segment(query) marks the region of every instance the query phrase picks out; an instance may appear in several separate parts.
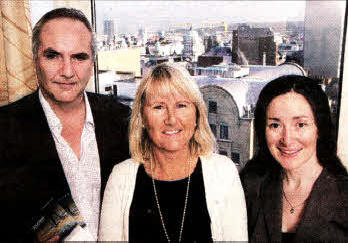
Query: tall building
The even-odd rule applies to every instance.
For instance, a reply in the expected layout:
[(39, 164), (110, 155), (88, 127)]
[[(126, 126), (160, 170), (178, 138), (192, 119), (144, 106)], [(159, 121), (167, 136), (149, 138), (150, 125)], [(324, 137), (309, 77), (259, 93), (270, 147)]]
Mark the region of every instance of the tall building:
[(306, 1), (305, 24), (304, 47), (304, 68), (308, 71), (308, 75), (312, 77), (329, 78), (338, 78), (339, 76), (341, 52), (342, 47), (344, 23), (345, 7), (346, 1)]
[(184, 47), (183, 54), (184, 57), (190, 57), (192, 61), (196, 62), (198, 58), (198, 56), (204, 53), (204, 45), (202, 39), (199, 37), (198, 32), (191, 29), (189, 31), (188, 29), (183, 37), (183, 43)]
[(277, 65), (284, 60), (279, 60), (279, 56), (277, 52), (277, 45), (274, 39), (274, 35), (273, 31), (269, 28), (252, 28), (247, 25), (240, 25), (237, 29), (233, 31), (233, 51), (235, 54), (232, 60), (234, 63), (241, 64), (239, 60), (240, 60), (239, 55), (244, 55), (247, 61), (251, 65)]
[(114, 20), (104, 20), (104, 35), (108, 36), (107, 37), (107, 42), (109, 43), (113, 40), (116, 33), (116, 24)]

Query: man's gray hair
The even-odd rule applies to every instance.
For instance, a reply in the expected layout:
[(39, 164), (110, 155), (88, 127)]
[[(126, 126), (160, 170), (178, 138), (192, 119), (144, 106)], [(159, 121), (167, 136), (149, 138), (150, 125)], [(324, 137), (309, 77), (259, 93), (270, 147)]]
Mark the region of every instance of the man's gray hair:
[(36, 62), (38, 57), (38, 50), (40, 43), (40, 35), (42, 28), (44, 24), (51, 20), (61, 18), (67, 18), (79, 21), (83, 23), (90, 32), (91, 34), (91, 42), (90, 44), (93, 61), (95, 60), (96, 52), (96, 48), (95, 39), (91, 25), (89, 21), (82, 11), (72, 8), (58, 8), (48, 12), (44, 15), (41, 18), (36, 24), (33, 29), (32, 38), (32, 49), (34, 57), (34, 61)]

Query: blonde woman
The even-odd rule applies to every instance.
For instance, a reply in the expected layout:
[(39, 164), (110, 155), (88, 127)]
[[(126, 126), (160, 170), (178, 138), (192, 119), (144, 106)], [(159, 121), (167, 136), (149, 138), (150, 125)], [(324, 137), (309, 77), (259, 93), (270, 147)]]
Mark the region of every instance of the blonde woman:
[(125, 161), (115, 166), (107, 184), (103, 201), (99, 235), (101, 240), (140, 242), (201, 242), (247, 240), (247, 220), (244, 194), (235, 164), (229, 158), (212, 153), (215, 147), (215, 141), (207, 120), (206, 107), (198, 87), (187, 71), (173, 65), (161, 64), (150, 70), (138, 87), (134, 102), (129, 131), (129, 144), (132, 158)]

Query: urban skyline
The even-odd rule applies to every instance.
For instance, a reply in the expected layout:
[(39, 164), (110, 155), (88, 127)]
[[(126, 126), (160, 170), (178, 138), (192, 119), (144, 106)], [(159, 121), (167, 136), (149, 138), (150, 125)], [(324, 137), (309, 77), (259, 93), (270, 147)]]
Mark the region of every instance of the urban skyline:
[(139, 28), (146, 27), (151, 31), (167, 30), (171, 27), (173, 28), (185, 23), (192, 23), (194, 29), (200, 26), (201, 22), (212, 22), (225, 21), (226, 23), (255, 22), (270, 22), (285, 21), (289, 20), (294, 21), (303, 21), (305, 9), (305, 1), (184, 1), (117, 1), (113, 2), (96, 0), (97, 33), (102, 33), (103, 27), (103, 20), (108, 19), (112, 19), (117, 23), (118, 32), (123, 33), (136, 33)]

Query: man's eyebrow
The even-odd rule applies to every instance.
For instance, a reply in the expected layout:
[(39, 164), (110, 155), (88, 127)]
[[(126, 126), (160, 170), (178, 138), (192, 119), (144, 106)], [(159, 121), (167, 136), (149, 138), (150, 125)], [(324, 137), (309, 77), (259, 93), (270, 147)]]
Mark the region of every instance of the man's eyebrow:
[(79, 52), (81, 53), (76, 53), (71, 55), (71, 57), (80, 59), (84, 59), (85, 60), (89, 58), (90, 56), (88, 53), (84, 52)]
[(60, 53), (53, 49), (54, 48), (49, 47), (43, 51), (43, 54), (47, 55), (48, 54), (54, 54), (59, 55)]

